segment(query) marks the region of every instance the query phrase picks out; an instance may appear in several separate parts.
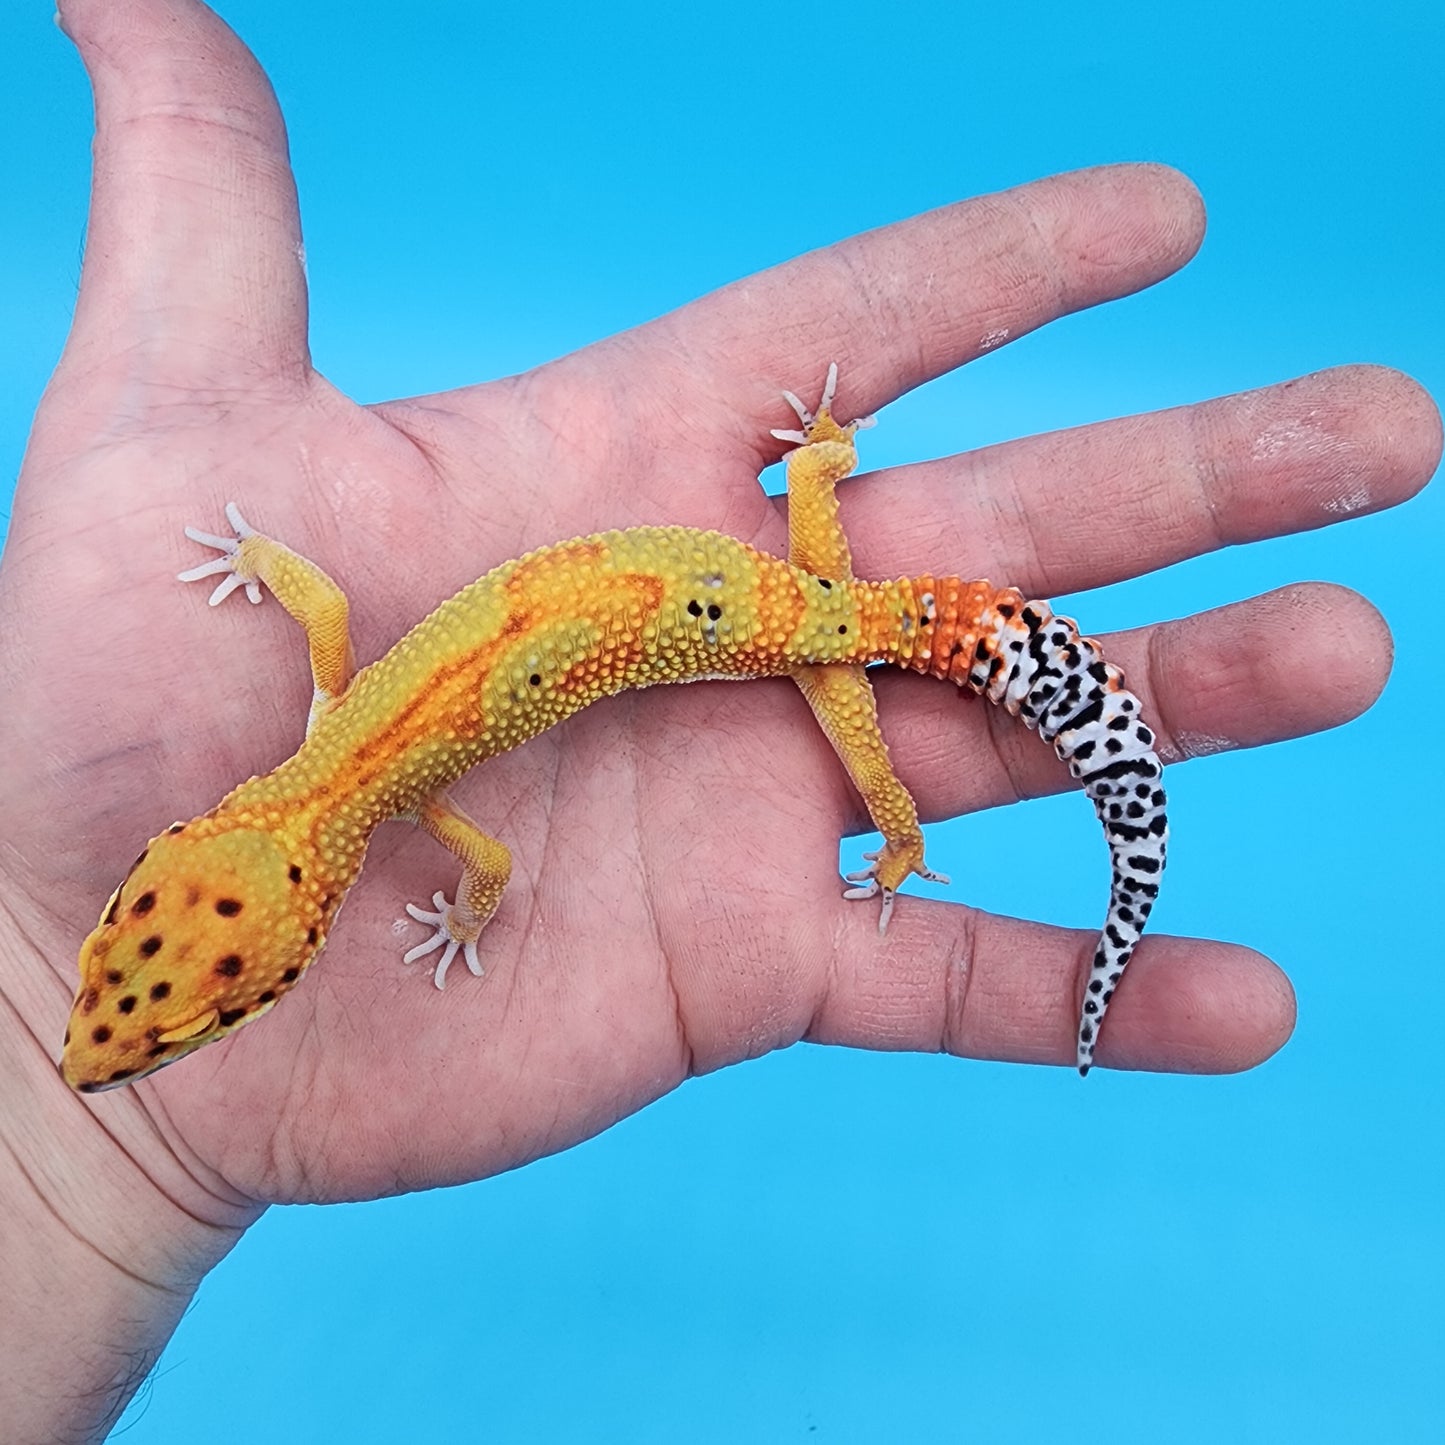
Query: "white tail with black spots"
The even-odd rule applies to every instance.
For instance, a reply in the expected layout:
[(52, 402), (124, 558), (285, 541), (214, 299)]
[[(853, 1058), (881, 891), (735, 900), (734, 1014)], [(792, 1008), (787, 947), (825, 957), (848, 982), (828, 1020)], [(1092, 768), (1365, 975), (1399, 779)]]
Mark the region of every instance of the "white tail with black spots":
[(1081, 636), (1073, 619), (1055, 616), (1045, 602), (1027, 600), (1013, 588), (998, 593), (970, 656), (966, 679), (955, 668), (950, 675), (1012, 713), (1050, 742), (1089, 796), (1104, 827), (1112, 858), (1112, 884), (1109, 908), (1083, 991), (1076, 1060), (1082, 1075), (1091, 1067), (1101, 1024), (1157, 896), (1166, 855), (1168, 831), (1161, 762), (1153, 749), (1154, 734), (1143, 721), (1140, 700), (1124, 687), (1120, 670), (1104, 661), (1098, 643)]

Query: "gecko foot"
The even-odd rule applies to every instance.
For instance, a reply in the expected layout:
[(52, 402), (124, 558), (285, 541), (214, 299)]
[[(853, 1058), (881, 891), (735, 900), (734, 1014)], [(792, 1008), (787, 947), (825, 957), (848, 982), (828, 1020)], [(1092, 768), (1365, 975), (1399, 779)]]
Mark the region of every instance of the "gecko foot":
[(448, 903), (443, 892), (439, 891), (433, 896), (434, 912), (409, 903), (405, 907), (411, 917), (436, 929), (434, 935), (407, 951), (403, 957), (404, 964), (410, 964), (440, 948), (444, 950), (434, 966), (433, 980), (437, 989), (443, 989), (448, 967), (460, 951), (470, 972), (479, 978), (484, 974), (478, 955), (476, 938), (466, 939), (458, 938), (453, 931), (458, 922), (455, 906)]
[(878, 931), (885, 934), (893, 909), (897, 887), (909, 874), (915, 874), (926, 881), (947, 885), (951, 882), (949, 876), (931, 871), (922, 864), (921, 841), (916, 847), (887, 844), (880, 850), (864, 853), (864, 859), (869, 862), (870, 867), (845, 875), (846, 881), (858, 885), (845, 890), (843, 897), (852, 900), (882, 897)]
[(218, 536), (189, 526), (183, 530), (189, 539), (218, 550), (222, 555), (177, 574), (178, 580), (190, 582), (221, 574), (222, 579), (209, 597), (209, 605), (216, 606), (234, 591), (243, 587), (249, 600), (256, 605), (262, 601), (261, 583), (258, 579), (242, 575), (235, 565), (243, 541), (257, 533), (247, 524), (234, 503), (227, 503), (225, 513), (235, 532), (233, 537)]
[(806, 445), (818, 439), (816, 433), (820, 427), (825, 430), (832, 428), (851, 435), (853, 431), (870, 428), (876, 425), (876, 418), (871, 415), (862, 416), (839, 428), (832, 420), (831, 407), (836, 394), (838, 371), (837, 362), (832, 362), (829, 367), (824, 389), (816, 412), (810, 410), (792, 391), (784, 390), (782, 394), (797, 415), (802, 425), (802, 429), (771, 429), (771, 435), (780, 440)]

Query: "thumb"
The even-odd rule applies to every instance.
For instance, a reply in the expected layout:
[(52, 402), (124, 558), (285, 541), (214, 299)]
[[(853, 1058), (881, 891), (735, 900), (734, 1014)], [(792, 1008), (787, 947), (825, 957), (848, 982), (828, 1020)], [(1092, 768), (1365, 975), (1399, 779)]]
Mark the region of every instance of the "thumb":
[(93, 87), (95, 108), (94, 173), (85, 253), (75, 317), (55, 383), (61, 395), (74, 380), (76, 400), (105, 424), (155, 418), (158, 411), (226, 402), (262, 383), (273, 400), (278, 388), (299, 388), (308, 374), (305, 276), (296, 198), (283, 121), (267, 78), (243, 44), (214, 13), (194, 0), (60, 0), (57, 22), (77, 46)]

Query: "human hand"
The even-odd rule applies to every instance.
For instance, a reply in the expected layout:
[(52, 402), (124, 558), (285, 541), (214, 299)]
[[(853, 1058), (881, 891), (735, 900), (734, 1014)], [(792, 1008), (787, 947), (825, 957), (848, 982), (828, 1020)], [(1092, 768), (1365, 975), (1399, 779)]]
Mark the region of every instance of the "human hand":
[[(68, 1095), (53, 1069), (80, 941), (143, 839), (295, 748), (309, 696), (301, 641), (277, 607), (207, 610), (172, 577), (198, 558), (180, 529), (214, 524), (224, 502), (328, 568), (350, 592), (359, 659), (372, 658), (433, 604), (492, 565), (537, 544), (604, 527), (663, 521), (715, 528), (779, 551), (786, 519), (755, 482), (789, 416), (779, 391), (815, 387), (829, 359), (841, 362), (843, 410), (860, 414), (1056, 316), (1148, 285), (1189, 259), (1203, 230), (1197, 197), (1174, 173), (1132, 166), (1073, 174), (929, 214), (810, 255), (522, 377), (363, 409), (310, 369), (299, 230), (279, 115), (255, 63), (212, 15), (187, 2), (72, 0), (63, 11), (97, 88), (96, 189), (73, 335), (35, 423), (0, 580), (0, 670), (8, 680), (10, 744), (0, 762), (8, 1018), (6, 1064), (49, 1151), (81, 1161), (100, 1206), (71, 1216), (75, 1231), (113, 1243), (131, 1208), (189, 1216), (139, 1273), (170, 1280), (203, 1269), (265, 1201), (361, 1197), (478, 1177), (577, 1142), (699, 1072), (803, 1039), (1065, 1064), (1072, 1059), (1077, 985), (1095, 936), (983, 915), (960, 904), (907, 898), (880, 942), (873, 909), (842, 903), (833, 863), (838, 834), (865, 825), (835, 758), (787, 683), (659, 690), (612, 700), (492, 764), (456, 794), (515, 854), (510, 892), (482, 940), (487, 982), (462, 978), (442, 996), (402, 968), (394, 919), (451, 874), (451, 862), (425, 838), (385, 829), (320, 966), (264, 1023), (140, 1085), (87, 1101)], [(1329, 489), (1364, 488), (1383, 507), (1428, 477), (1439, 441), (1429, 399), (1396, 374), (1355, 367), (1185, 409), (1021, 441), (850, 483), (844, 513), (860, 576), (948, 570), (1048, 594), (1108, 583), (1223, 544), (1325, 524)], [(1190, 736), (1256, 744), (1336, 724), (1369, 705), (1385, 678), (1389, 636), (1368, 603), (1340, 589), (1310, 585), (1108, 641), (1168, 755), (1186, 756)], [(1236, 946), (1149, 936), (1121, 987), (1099, 1056), (1102, 1066), (1208, 1071), (1248, 1067), (1288, 1036), (1293, 997), (1272, 964)], [(926, 817), (944, 817), (1069, 785), (1055, 758), (1012, 720), (923, 679), (881, 677), (883, 721)], [(1250, 447), (1308, 412), (1334, 447)]]

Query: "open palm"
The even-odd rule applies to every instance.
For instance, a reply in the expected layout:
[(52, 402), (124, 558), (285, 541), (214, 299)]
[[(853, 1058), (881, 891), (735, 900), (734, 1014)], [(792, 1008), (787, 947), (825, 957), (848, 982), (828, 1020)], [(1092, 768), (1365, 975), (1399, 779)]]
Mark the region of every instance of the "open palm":
[[(240, 1202), (358, 1197), (473, 1178), (577, 1142), (688, 1077), (802, 1039), (1067, 1063), (1092, 936), (982, 915), (962, 905), (908, 899), (881, 940), (873, 907), (841, 901), (835, 840), (866, 822), (798, 693), (784, 682), (655, 690), (608, 701), (465, 781), (457, 799), (515, 853), (509, 894), (483, 938), (484, 984), (458, 972), (443, 995), (401, 964), (403, 906), (452, 883), (452, 861), (403, 826), (384, 828), (321, 964), (265, 1022), (145, 1083), (88, 1102), (60, 1095), (53, 1069), (80, 940), (142, 841), (295, 749), (310, 696), (303, 645), (279, 606), (208, 608), (173, 575), (203, 558), (181, 528), (219, 528), (224, 502), (330, 570), (351, 596), (358, 661), (369, 661), (443, 597), (506, 557), (571, 534), (644, 522), (716, 527), (774, 552), (785, 546), (785, 518), (755, 477), (782, 450), (767, 428), (788, 423), (781, 387), (815, 393), (829, 360), (841, 362), (843, 412), (863, 413), (1056, 315), (1146, 286), (1189, 259), (1203, 229), (1197, 197), (1173, 172), (1132, 166), (1078, 173), (932, 213), (810, 255), (525, 376), (380, 406), (355, 405), (309, 366), (299, 229), (280, 119), (264, 79), (234, 37), (198, 5), (67, 5), (98, 96), (96, 188), (75, 329), (38, 418), (17, 497), (0, 590), (8, 743), (0, 762), (13, 995), (27, 1026), (22, 1067), (57, 1122), (101, 1114), (109, 1136), (152, 1177), (182, 1167)], [(1438, 438), (1429, 400), (1396, 374), (1357, 367), (1199, 406), (1011, 444), (850, 483), (844, 511), (860, 575), (955, 571), (1047, 594), (1110, 582), (1220, 545), (1329, 522), (1328, 497), (1364, 483), (1381, 506), (1403, 498), (1428, 475)], [(1368, 706), (1388, 671), (1389, 634), (1357, 595), (1316, 584), (1108, 641), (1172, 760), (1201, 738), (1244, 746), (1332, 725)], [(1278, 1047), (1293, 1022), (1289, 986), (1265, 959), (1225, 944), (1149, 937), (1121, 989), (1099, 1057), (1103, 1065), (1208, 1071), (1246, 1067)], [(1051, 753), (1005, 716), (921, 678), (881, 679), (883, 720), (925, 816), (944, 817), (1068, 785)]]

